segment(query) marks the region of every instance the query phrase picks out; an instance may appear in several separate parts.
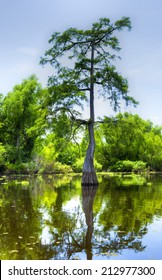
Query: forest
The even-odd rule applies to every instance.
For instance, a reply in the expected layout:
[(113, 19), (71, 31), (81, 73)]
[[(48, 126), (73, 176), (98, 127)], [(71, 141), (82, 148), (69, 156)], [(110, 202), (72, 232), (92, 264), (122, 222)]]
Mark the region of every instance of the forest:
[[(51, 91), (47, 88), (43, 88), (34, 74), (26, 79), (20, 84), (14, 86), (13, 90), (5, 96), (1, 94), (0, 99), (0, 172), (7, 174), (20, 173), (24, 174), (37, 173), (43, 174), (56, 173), (65, 173), (82, 172), (83, 163), (88, 143), (88, 134), (86, 126), (79, 126), (72, 122), (71, 113), (67, 114), (64, 110), (60, 110), (55, 114), (52, 113), (51, 99)], [(94, 126), (96, 145), (94, 162), (96, 171), (136, 172), (149, 171), (162, 171), (162, 141), (161, 126), (155, 125), (149, 120), (143, 120), (140, 116), (127, 113), (119, 113), (115, 116), (109, 117), (105, 116), (102, 121), (96, 121)]]

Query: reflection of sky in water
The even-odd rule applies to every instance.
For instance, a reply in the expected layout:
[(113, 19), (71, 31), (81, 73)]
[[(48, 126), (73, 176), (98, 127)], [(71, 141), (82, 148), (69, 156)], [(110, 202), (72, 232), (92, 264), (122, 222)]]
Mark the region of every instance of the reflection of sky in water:
[(63, 204), (62, 209), (63, 211), (70, 212), (74, 212), (80, 203), (80, 200), (78, 196), (74, 198), (69, 201), (65, 204)]
[[(80, 206), (80, 201), (79, 197), (75, 197), (66, 203), (62, 206), (62, 211), (64, 211), (72, 215), (77, 212), (78, 215), (81, 216), (82, 216), (82, 221), (83, 219), (85, 223), (84, 213), (83, 215), (81, 204)], [(51, 219), (51, 218), (46, 209), (41, 209), (42, 217), (43, 228), (41, 236), (42, 244), (44, 244), (46, 245), (51, 243), (53, 235), (50, 233), (50, 229), (49, 226), (45, 225), (46, 221), (50, 221)], [(77, 219), (76, 228), (80, 229), (81, 227), (80, 219)], [(53, 228), (53, 233), (55, 230), (55, 228)]]
[[(116, 260), (139, 260), (139, 259), (143, 260), (147, 259), (148, 260), (154, 260), (161, 259), (162, 245), (161, 238), (162, 240), (162, 219), (155, 219), (153, 224), (149, 225), (148, 228), (148, 233), (142, 238), (142, 242), (144, 246), (146, 246), (145, 250), (143, 252), (139, 252), (135, 253), (133, 249), (123, 249), (121, 254), (106, 252), (108, 253), (102, 253), (99, 255), (95, 252), (95, 248), (93, 251), (93, 260), (109, 260), (107, 259)], [(73, 254), (73, 259), (81, 259), (86, 260), (86, 254), (85, 252), (81, 252), (79, 253)], [(113, 230), (110, 234), (112, 238), (114, 237), (114, 233)], [(98, 240), (99, 243), (102, 240)]]
[(47, 226), (45, 226), (42, 231), (41, 238), (42, 244), (46, 245), (49, 244), (50, 244), (52, 238), (52, 234), (50, 234), (49, 229), (49, 227)]
[(150, 259), (162, 259), (158, 256), (160, 256), (162, 252), (162, 218), (160, 219), (154, 219), (154, 223), (150, 224), (148, 227), (148, 234), (145, 234), (147, 235), (143, 237), (143, 244), (147, 246), (145, 251), (147, 251), (147, 255), (148, 255)]
[(52, 238), (52, 234), (50, 232), (49, 226), (45, 225), (45, 223), (48, 219), (49, 222), (51, 220), (50, 216), (47, 211), (46, 209), (41, 209), (41, 211), (40, 211), (42, 214), (42, 220), (43, 226), (42, 233), (40, 237), (42, 244), (46, 245), (49, 244), (50, 244)]
[[(130, 249), (123, 249), (121, 254), (116, 254), (111, 253), (109, 257), (109, 253), (105, 254), (101, 254), (99, 257), (97, 254), (92, 255), (94, 260), (98, 259), (104, 259), (105, 260), (111, 257), (111, 260), (124, 260), (128, 259), (137, 260), (141, 259), (142, 260), (148, 259), (149, 260), (154, 260), (161, 259), (162, 247), (162, 241), (161, 243), (162, 237), (162, 218), (160, 219), (154, 219), (154, 223), (149, 225), (148, 228), (148, 232), (142, 239), (142, 244), (146, 247), (144, 251), (135, 253), (134, 250)], [(112, 237), (114, 236), (114, 232), (111, 232)]]
[[(160, 255), (162, 251), (162, 244), (161, 240), (162, 236), (162, 218), (154, 218), (154, 222), (146, 227), (148, 231), (141, 239), (143, 246), (147, 246), (143, 252), (139, 252), (135, 253), (133, 249), (123, 249), (121, 253), (109, 253), (109, 252), (98, 255), (95, 251), (95, 247), (93, 250), (93, 260), (102, 259), (104, 260), (109, 259), (116, 260), (135, 259), (151, 259), (149, 260), (157, 259), (161, 259)], [(79, 197), (75, 197), (66, 203), (62, 206), (62, 210), (72, 215), (78, 211), (78, 215), (82, 217), (82, 221), (83, 219), (85, 223), (85, 216), (83, 212), (81, 202)], [(50, 232), (49, 226), (45, 225), (46, 221), (50, 221), (51, 218), (46, 209), (41, 209), (42, 217), (42, 221), (44, 225), (42, 231), (41, 238), (42, 244), (46, 245), (51, 243), (53, 235)], [(81, 259), (85, 260), (87, 258), (85, 250), (81, 251), (83, 252), (74, 253), (71, 259)], [(109, 242), (109, 240), (99, 236), (98, 235), (95, 239), (96, 242)], [(109, 231), (109, 235), (110, 241), (114, 239), (116, 232), (115, 227), (113, 231)], [(94, 227), (97, 226), (99, 214), (97, 214), (94, 219)], [(77, 220), (76, 228), (81, 229), (81, 223)], [(98, 226), (98, 230), (102, 232), (102, 226)], [(102, 205), (101, 209), (104, 209), (104, 205)], [(140, 240), (140, 235), (136, 237)], [(54, 227), (53, 232), (56, 230)], [(147, 254), (147, 258), (146, 257)]]

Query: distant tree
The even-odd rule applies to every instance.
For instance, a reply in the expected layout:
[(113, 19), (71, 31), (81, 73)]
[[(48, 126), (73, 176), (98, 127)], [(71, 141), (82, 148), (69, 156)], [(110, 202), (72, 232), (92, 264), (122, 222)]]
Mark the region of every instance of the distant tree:
[[(57, 32), (53, 33), (49, 42), (53, 46), (45, 52), (45, 57), (40, 60), (42, 65), (49, 63), (56, 69), (55, 75), (49, 78), (49, 82), (51, 97), (51, 103), (53, 106), (53, 113), (63, 110), (67, 112), (71, 115), (71, 120), (79, 125), (87, 124), (89, 134), (89, 143), (84, 162), (83, 169), (82, 184), (94, 185), (98, 183), (94, 167), (94, 153), (95, 149), (94, 126), (95, 121), (94, 96), (98, 93), (106, 99), (108, 99), (115, 110), (119, 108), (121, 98), (125, 100), (127, 105), (131, 103), (136, 104), (136, 101), (128, 95), (128, 82), (117, 72), (116, 68), (112, 63), (118, 56), (114, 53), (120, 51), (119, 42), (115, 34), (116, 31), (120, 31), (126, 27), (129, 31), (131, 28), (131, 23), (129, 17), (123, 17), (122, 19), (117, 21), (112, 25), (109, 18), (100, 18), (99, 21), (92, 24), (92, 28), (87, 30), (79, 30), (75, 28), (68, 29), (62, 33)], [(89, 120), (78, 119), (77, 113), (74, 109), (74, 105), (82, 106), (82, 100), (88, 100), (89, 102), (90, 115)], [(61, 58), (67, 54), (68, 55), (69, 63)]]
[(40, 132), (38, 128), (38, 122), (42, 113), (40, 103), (42, 91), (41, 85), (39, 84), (34, 74), (27, 79), (23, 80), (21, 84), (15, 86), (12, 91), (7, 94), (4, 98), (2, 102), (1, 107), (2, 124), (0, 130), (0, 136), (3, 132), (3, 139), (1, 139), (2, 144), (5, 146), (7, 153), (9, 161), (13, 163), (21, 163), (22, 161), (26, 161), (30, 159), (31, 154), (34, 144), (36, 138)]
[[(102, 123), (96, 124), (95, 134), (96, 142), (96, 154), (100, 164), (101, 162), (105, 171), (114, 166), (116, 166), (117, 161), (133, 161), (131, 162), (141, 161), (147, 163), (147, 167), (148, 166), (155, 170), (161, 170), (162, 166), (162, 137), (161, 133), (162, 127), (153, 125), (149, 120), (145, 120), (141, 119), (138, 115), (134, 115), (127, 113), (122, 114), (120, 113), (113, 117), (104, 117), (104, 122)], [(83, 138), (81, 145), (83, 148), (85, 145), (86, 134)]]

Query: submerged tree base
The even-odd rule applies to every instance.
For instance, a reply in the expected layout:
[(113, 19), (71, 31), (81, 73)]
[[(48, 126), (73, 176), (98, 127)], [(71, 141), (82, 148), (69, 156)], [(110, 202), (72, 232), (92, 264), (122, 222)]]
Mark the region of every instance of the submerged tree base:
[(98, 185), (98, 181), (97, 177), (96, 172), (83, 172), (82, 179), (82, 186), (89, 186)]

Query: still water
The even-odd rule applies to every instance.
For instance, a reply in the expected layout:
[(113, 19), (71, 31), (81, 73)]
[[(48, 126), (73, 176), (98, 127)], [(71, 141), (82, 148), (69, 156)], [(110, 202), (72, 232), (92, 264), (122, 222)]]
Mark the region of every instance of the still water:
[(81, 187), (81, 178), (78, 176), (56, 176), (56, 175), (28, 177), (0, 177), (0, 259), (41, 260), (55, 259), (60, 260), (75, 259), (112, 260), (131, 259), (148, 259), (153, 260), (162, 259), (162, 177), (153, 175), (148, 177), (136, 175), (106, 175), (99, 176), (99, 187)]

